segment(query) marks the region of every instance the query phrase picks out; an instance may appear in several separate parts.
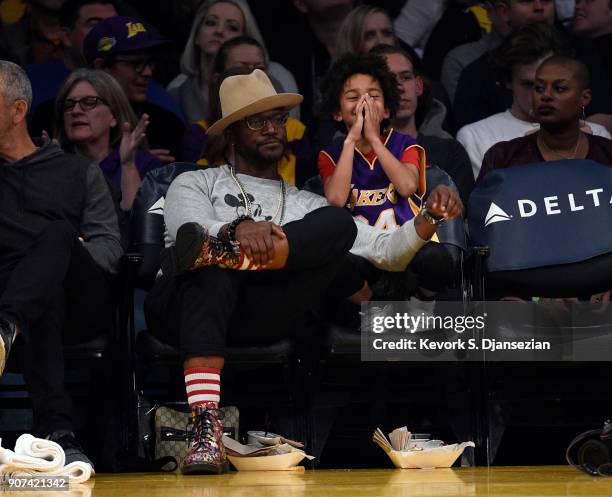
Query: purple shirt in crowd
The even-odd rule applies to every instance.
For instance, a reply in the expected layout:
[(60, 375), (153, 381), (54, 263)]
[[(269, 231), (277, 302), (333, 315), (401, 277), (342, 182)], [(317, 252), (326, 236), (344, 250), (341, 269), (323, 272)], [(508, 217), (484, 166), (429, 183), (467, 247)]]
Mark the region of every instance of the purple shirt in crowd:
[[(110, 180), (114, 185), (120, 188), (121, 184), (121, 167), (118, 147), (113, 149), (109, 155), (100, 162), (100, 166), (103, 172)], [(140, 149), (136, 152), (136, 166), (142, 179), (149, 170), (162, 166), (164, 165), (158, 158), (146, 150)]]

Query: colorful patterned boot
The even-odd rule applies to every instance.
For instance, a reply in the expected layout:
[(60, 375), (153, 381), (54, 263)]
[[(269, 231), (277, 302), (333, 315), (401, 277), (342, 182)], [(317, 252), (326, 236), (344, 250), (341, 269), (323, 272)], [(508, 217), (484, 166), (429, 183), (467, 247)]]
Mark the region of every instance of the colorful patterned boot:
[(239, 245), (222, 241), (208, 234), (206, 230), (198, 223), (190, 222), (182, 225), (178, 230), (175, 245), (163, 250), (161, 256), (161, 266), (164, 276), (172, 276), (180, 274), (186, 271), (206, 266), (217, 265), (227, 268), (243, 270), (258, 269), (242, 252)]
[(190, 432), (190, 450), (181, 465), (181, 473), (186, 474), (219, 474), (229, 471), (229, 466), (226, 458), (224, 446), (222, 442), (223, 428), (220, 418), (220, 411), (214, 402), (209, 404), (195, 406), (192, 419), (192, 424)]

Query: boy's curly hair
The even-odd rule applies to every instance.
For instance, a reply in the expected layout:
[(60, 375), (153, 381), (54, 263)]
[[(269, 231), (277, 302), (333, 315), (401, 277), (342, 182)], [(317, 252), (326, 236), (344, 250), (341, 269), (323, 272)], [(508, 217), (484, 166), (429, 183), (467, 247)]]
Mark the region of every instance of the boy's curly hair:
[(340, 99), (345, 82), (355, 74), (363, 74), (372, 76), (380, 84), (384, 99), (384, 105), (390, 112), (390, 119), (395, 117), (399, 104), (399, 93), (395, 76), (388, 68), (386, 62), (382, 57), (372, 54), (359, 55), (355, 54), (346, 54), (335, 61), (328, 71), (323, 80), (320, 87), (322, 97), (319, 109), (322, 113), (333, 114), (340, 110)]

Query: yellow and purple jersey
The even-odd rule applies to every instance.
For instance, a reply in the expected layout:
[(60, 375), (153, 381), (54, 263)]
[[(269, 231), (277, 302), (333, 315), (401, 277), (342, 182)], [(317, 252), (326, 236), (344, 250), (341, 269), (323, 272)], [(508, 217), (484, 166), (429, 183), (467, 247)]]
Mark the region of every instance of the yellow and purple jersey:
[[(389, 129), (385, 135), (381, 136), (381, 140), (387, 149), (399, 160), (404, 163), (409, 162), (409, 167), (417, 166), (419, 171), (419, 188), (415, 193), (405, 198), (399, 195), (373, 151), (365, 156), (357, 147), (355, 152), (351, 182), (351, 190), (347, 205), (353, 216), (373, 226), (383, 229), (395, 229), (416, 216), (421, 207), (426, 188), (425, 177), (426, 158), (424, 149), (411, 137)], [(318, 163), (321, 176), (323, 181), (332, 174), (342, 151), (343, 144), (341, 140), (320, 152)]]

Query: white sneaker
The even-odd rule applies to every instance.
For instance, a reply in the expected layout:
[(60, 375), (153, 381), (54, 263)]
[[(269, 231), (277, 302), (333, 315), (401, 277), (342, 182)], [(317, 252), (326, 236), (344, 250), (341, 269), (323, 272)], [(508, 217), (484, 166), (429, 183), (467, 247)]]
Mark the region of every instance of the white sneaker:
[(431, 318), (435, 316), (435, 309), (436, 301), (424, 301), (412, 296), (408, 302), (410, 315), (416, 318), (421, 317), (417, 326), (410, 331), (413, 333), (419, 333), (429, 331), (433, 331), (433, 328), (429, 328), (427, 324), (428, 318)]
[(378, 318), (382, 318), (393, 315), (393, 304), (387, 304), (382, 307), (378, 306), (370, 306), (366, 312), (360, 311), (359, 314), (361, 317), (361, 331), (371, 333), (382, 333), (378, 329), (377, 321), (379, 322)]

